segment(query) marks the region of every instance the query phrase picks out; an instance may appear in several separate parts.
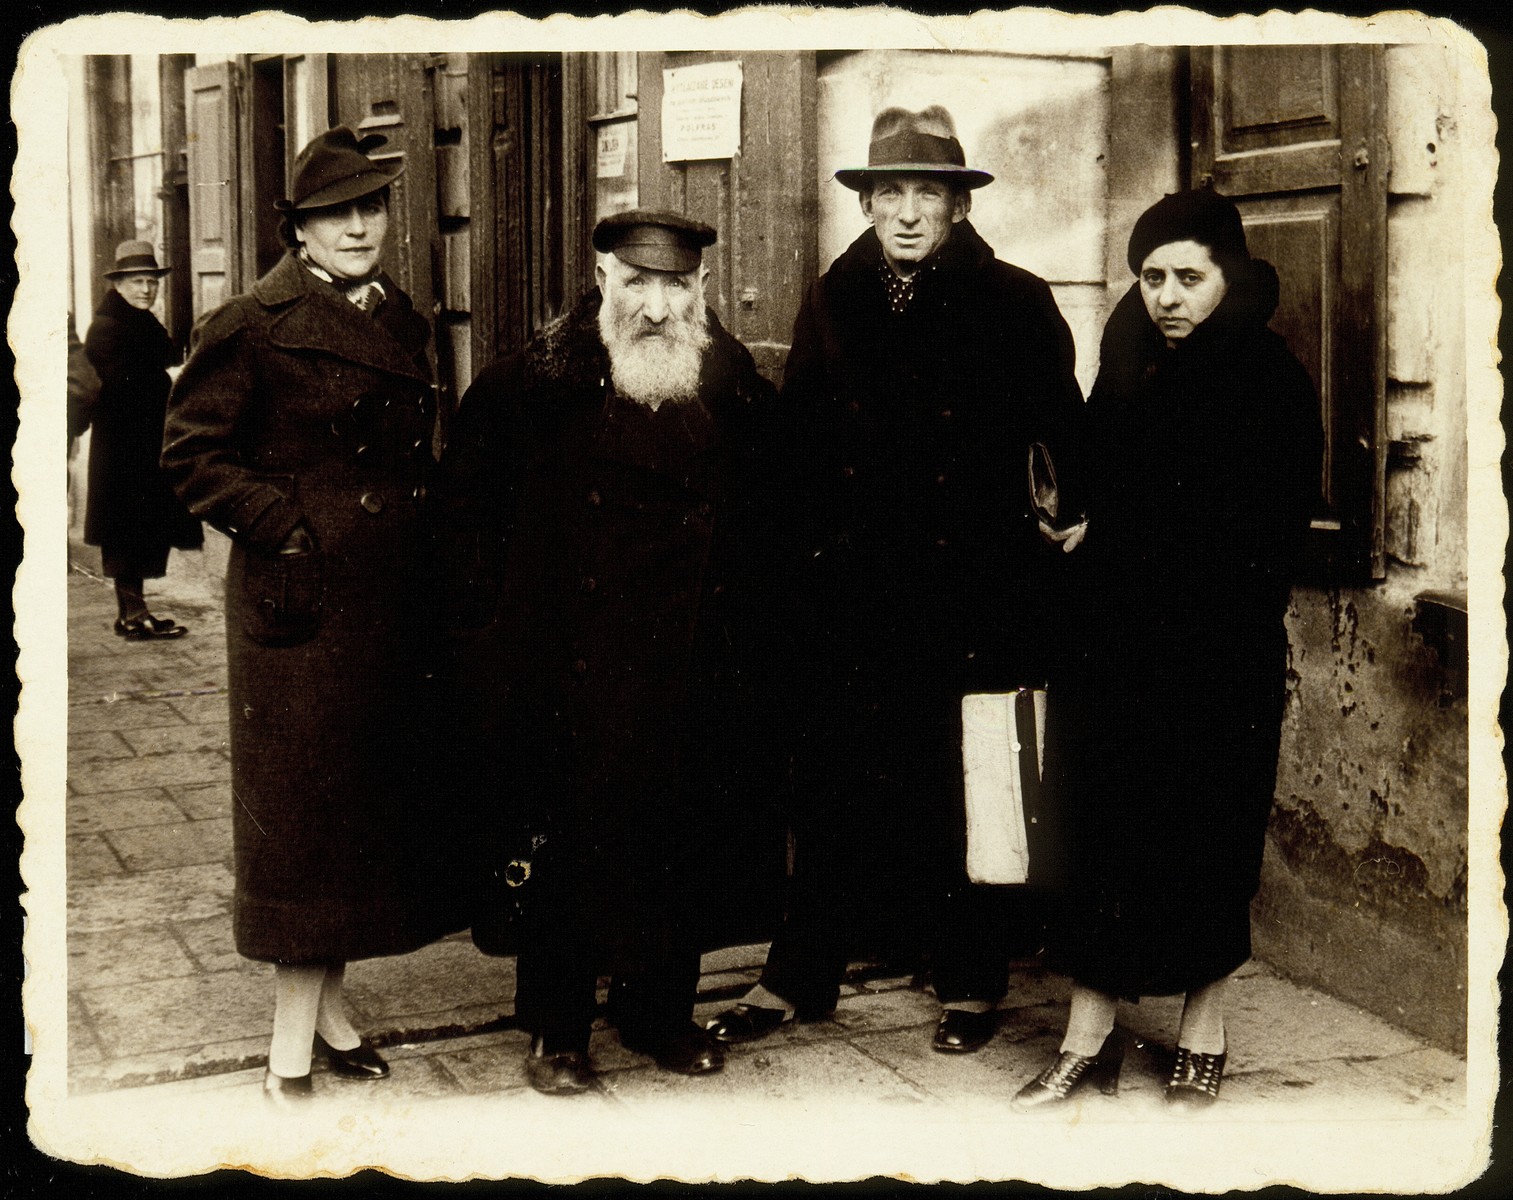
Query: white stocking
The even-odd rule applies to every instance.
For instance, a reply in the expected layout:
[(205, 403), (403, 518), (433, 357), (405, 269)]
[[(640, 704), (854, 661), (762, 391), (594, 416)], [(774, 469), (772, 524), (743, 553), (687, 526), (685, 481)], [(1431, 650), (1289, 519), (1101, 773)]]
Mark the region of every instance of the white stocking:
[(310, 1074), (317, 1012), (327, 969), (324, 965), (293, 965), (275, 964), (275, 1007), (272, 1038), (269, 1054), (269, 1069), (276, 1075), (286, 1078), (297, 1078)]
[(333, 1049), (342, 1050), (356, 1049), (362, 1039), (352, 1024), (344, 992), (345, 962), (331, 964), (328, 968), (321, 988), (315, 1029)]
[(1114, 1027), (1117, 1011), (1117, 997), (1079, 984), (1074, 983), (1071, 994), (1067, 1029), (1060, 1050), (1086, 1057), (1096, 1057)]

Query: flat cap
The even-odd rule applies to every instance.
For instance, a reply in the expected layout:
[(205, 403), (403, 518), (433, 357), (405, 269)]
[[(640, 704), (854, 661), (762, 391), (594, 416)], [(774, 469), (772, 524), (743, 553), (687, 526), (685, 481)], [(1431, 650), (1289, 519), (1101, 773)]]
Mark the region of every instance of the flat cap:
[(636, 209), (610, 215), (601, 220), (593, 230), (592, 243), (595, 250), (613, 254), (626, 263), (646, 269), (682, 273), (693, 270), (699, 265), (703, 248), (717, 240), (716, 229), (676, 213)]

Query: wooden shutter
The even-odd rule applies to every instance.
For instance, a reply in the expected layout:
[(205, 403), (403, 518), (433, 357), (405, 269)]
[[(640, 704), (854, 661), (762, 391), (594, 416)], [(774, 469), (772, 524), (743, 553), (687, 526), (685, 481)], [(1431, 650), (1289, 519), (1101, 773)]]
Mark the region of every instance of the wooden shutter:
[[(707, 299), (730, 331), (747, 345), (764, 375), (779, 381), (789, 346), (793, 320), (806, 289), (817, 273), (818, 248), (815, 233), (818, 205), (816, 57), (814, 53), (722, 52), (644, 53), (639, 67), (639, 187), (641, 207), (677, 210), (716, 227), (720, 237), (703, 257), (712, 274)], [(664, 68), (730, 60), (742, 63), (743, 82), (740, 152), (734, 158), (667, 164), (662, 163), (661, 113)]]
[(236, 147), (237, 114), (235, 65), (227, 61), (188, 69), (185, 74), (185, 95), (189, 197), (189, 250), (193, 312), (197, 317), (242, 289), (239, 266), (239, 192)]
[(1343, 46), (1235, 46), (1194, 50), (1192, 62), (1193, 184), (1210, 184), (1239, 203), (1252, 253), (1273, 263), (1281, 278), (1281, 307), (1271, 323), (1307, 367), (1320, 391), (1326, 446), (1320, 469), (1321, 497), (1313, 522), (1310, 553), (1316, 572), (1327, 582), (1359, 582), (1383, 576), (1384, 430), (1386, 355), (1386, 147), (1378, 116), (1385, 107), (1381, 48), (1347, 44)]
[(417, 310), (431, 321), (439, 304), (434, 280), (442, 276), (438, 261), (442, 249), (437, 227), (434, 100), (428, 55), (353, 54), (336, 56), (334, 79), (336, 120), (355, 129), (360, 137), (377, 133), (388, 140), (369, 157), (385, 164), (403, 164), (406, 172), (390, 187), (389, 238), (384, 267), (410, 296)]

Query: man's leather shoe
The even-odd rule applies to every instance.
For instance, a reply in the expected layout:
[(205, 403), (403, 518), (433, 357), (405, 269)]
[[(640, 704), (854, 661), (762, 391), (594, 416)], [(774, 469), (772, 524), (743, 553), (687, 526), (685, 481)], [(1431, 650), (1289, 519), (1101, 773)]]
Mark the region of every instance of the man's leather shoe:
[(334, 1073), (350, 1078), (375, 1079), (386, 1077), (390, 1072), (389, 1065), (376, 1051), (366, 1038), (361, 1039), (357, 1047), (340, 1051), (332, 1046), (317, 1032), (314, 1041), (315, 1052), (325, 1057)]
[(581, 1093), (591, 1087), (594, 1076), (587, 1049), (576, 1049), (552, 1053), (546, 1053), (544, 1040), (538, 1036), (532, 1039), (525, 1061), (527, 1078), (532, 1088), (543, 1094), (556, 1095)]
[(947, 1007), (942, 1013), (932, 1044), (934, 1050), (946, 1053), (967, 1053), (979, 1049), (991, 1039), (996, 1031), (998, 1020), (996, 1010), (979, 1013)]
[(761, 1007), (744, 1003), (739, 1003), (709, 1020), (704, 1028), (716, 1042), (730, 1044), (750, 1042), (766, 1037), (789, 1019), (783, 1010)]
[(298, 1111), (310, 1098), (313, 1091), (311, 1075), (307, 1074), (296, 1077), (286, 1077), (275, 1074), (267, 1068), (263, 1077), (262, 1092), (265, 1100), (274, 1108), (285, 1111)]
[(723, 1049), (707, 1031), (690, 1022), (686, 1027), (666, 1034), (645, 1038), (628, 1036), (621, 1030), (622, 1044), (631, 1051), (649, 1056), (664, 1070), (687, 1075), (698, 1075), (718, 1072), (723, 1069), (725, 1062)]

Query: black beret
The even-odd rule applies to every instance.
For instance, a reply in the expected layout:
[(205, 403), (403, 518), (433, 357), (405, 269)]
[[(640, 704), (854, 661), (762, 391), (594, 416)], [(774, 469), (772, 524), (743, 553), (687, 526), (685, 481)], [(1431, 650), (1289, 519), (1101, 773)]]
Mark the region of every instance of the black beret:
[(613, 254), (626, 263), (646, 269), (682, 273), (695, 269), (700, 264), (702, 249), (716, 241), (717, 233), (712, 227), (675, 213), (636, 209), (613, 214), (602, 219), (593, 230), (592, 243), (595, 250)]
[(1244, 261), (1250, 257), (1240, 213), (1232, 200), (1208, 188), (1168, 194), (1148, 209), (1136, 222), (1128, 244), (1127, 260), (1131, 270), (1138, 275), (1145, 258), (1158, 247), (1174, 242), (1192, 241), (1207, 247), (1216, 260)]

